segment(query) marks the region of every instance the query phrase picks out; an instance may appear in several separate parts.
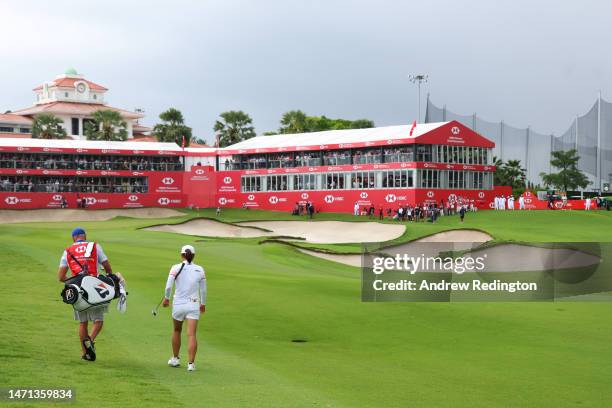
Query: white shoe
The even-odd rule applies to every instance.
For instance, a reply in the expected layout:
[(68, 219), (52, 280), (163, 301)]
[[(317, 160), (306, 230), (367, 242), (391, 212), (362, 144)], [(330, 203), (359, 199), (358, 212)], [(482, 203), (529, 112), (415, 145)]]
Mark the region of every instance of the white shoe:
[(176, 367), (180, 366), (180, 359), (176, 357), (172, 357), (168, 362), (168, 365), (172, 367)]
[(188, 363), (187, 371), (195, 371), (195, 364), (193, 363)]

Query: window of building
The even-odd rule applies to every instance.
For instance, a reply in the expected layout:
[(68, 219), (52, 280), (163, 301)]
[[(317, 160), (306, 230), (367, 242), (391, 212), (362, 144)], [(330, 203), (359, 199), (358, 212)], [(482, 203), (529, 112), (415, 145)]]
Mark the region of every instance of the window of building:
[(430, 145), (417, 145), (416, 150), (416, 161), (423, 162), (431, 162), (432, 160), (432, 146)]
[(465, 173), (467, 172), (461, 171), (448, 171), (448, 188), (455, 189), (465, 189)]
[(267, 191), (284, 191), (288, 190), (288, 175), (271, 175), (267, 177)]
[(313, 190), (317, 189), (317, 174), (300, 174), (293, 176), (293, 190)]
[(20, 128), (20, 133), (27, 134), (31, 133), (31, 129), (27, 128)]
[(350, 188), (355, 189), (369, 189), (376, 188), (376, 172), (352, 172), (350, 174), (351, 180), (351, 184)]
[(65, 97), (68, 98), (69, 97), (69, 93), (67, 92), (65, 92)]
[(323, 175), (323, 179), (325, 184), (324, 189), (332, 190), (339, 189), (345, 189), (345, 173), (327, 173)]
[(77, 118), (73, 118), (71, 119), (72, 131), (72, 135), (78, 135), (80, 134), (79, 130), (79, 119)]
[(421, 179), (421, 188), (440, 188), (440, 171), (431, 169), (420, 169)]
[(0, 126), (0, 132), (11, 133), (15, 132), (13, 127), (10, 127)]
[(244, 192), (257, 192), (261, 191), (261, 177), (259, 176), (245, 176), (241, 177), (241, 191)]

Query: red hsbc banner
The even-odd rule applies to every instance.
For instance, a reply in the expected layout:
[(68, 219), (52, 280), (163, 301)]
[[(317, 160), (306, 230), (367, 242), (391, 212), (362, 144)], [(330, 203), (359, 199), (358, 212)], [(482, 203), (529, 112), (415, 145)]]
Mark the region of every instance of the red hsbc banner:
[[(107, 194), (79, 193), (79, 199), (85, 200), (86, 208), (91, 209), (126, 208), (155, 207), (186, 207), (186, 198), (181, 194), (166, 195), (162, 194)], [(24, 193), (0, 192), (0, 209), (29, 209), (52, 208), (61, 208), (63, 199), (66, 200), (68, 208), (77, 208), (77, 193)]]
[[(1, 170), (2, 175), (30, 175), (69, 176), (89, 176), (93, 177), (106, 176), (131, 177), (146, 177), (160, 174), (160, 172), (144, 171), (118, 170), (78, 170), (72, 169), (68, 170), (52, 169), (19, 169), (5, 168)], [(176, 173), (178, 178), (182, 177), (182, 172), (168, 172), (168, 174)]]
[(444, 163), (419, 162), (404, 162), (400, 163), (363, 164), (348, 165), (326, 166), (296, 167), (292, 168), (259, 169), (247, 170), (235, 170), (230, 172), (238, 175), (236, 177), (243, 175), (255, 175), (278, 174), (311, 173), (354, 171), (362, 171), (391, 169), (424, 168), (451, 170), (491, 171), (495, 171), (495, 166), (489, 165), (448, 164)]
[(355, 203), (362, 207), (374, 206), (378, 210), (381, 206), (385, 211), (389, 209), (394, 210), (400, 206), (422, 204), (436, 204), (440, 206), (442, 202), (461, 200), (473, 201), (475, 206), (481, 209), (489, 209), (496, 195), (504, 194), (508, 195), (512, 193), (509, 187), (499, 187), (493, 190), (458, 190), (436, 189), (381, 189), (306, 191), (254, 192), (250, 193), (230, 192), (224, 193), (219, 189), (217, 193), (217, 200), (216, 205), (223, 207), (246, 207), (266, 210), (289, 211), (293, 210), (296, 204), (310, 201), (318, 211), (331, 212), (353, 212)]
[(184, 172), (150, 172), (148, 176), (149, 192), (153, 193), (174, 194), (182, 193)]
[(187, 202), (187, 206), (198, 208), (208, 208), (216, 206), (215, 195), (216, 197), (216, 183), (217, 175), (211, 166), (193, 166), (190, 172), (185, 172), (183, 180), (183, 188)]

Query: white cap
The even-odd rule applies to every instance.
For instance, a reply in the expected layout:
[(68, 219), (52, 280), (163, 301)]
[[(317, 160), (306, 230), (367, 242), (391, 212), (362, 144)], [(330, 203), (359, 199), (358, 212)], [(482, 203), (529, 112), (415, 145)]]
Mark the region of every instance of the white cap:
[(193, 254), (195, 254), (195, 250), (193, 246), (191, 245), (184, 245), (181, 249), (181, 254), (185, 254), (188, 251), (192, 253)]

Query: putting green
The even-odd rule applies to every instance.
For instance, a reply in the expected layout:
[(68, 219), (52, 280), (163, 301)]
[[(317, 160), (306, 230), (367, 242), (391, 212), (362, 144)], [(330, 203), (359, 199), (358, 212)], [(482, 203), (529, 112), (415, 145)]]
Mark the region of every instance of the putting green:
[[(610, 317), (612, 303), (361, 303), (359, 270), (300, 253), (296, 248), (274, 243), (259, 246), (259, 239), (210, 239), (198, 243), (196, 237), (138, 229), (169, 221), (120, 218), (108, 221), (79, 223), (103, 246), (114, 268), (126, 276), (130, 292), (127, 314), (121, 315), (113, 309), (97, 342), (98, 362), (81, 362), (76, 323), (71, 319), (71, 310), (59, 298), (60, 285), (56, 280), (57, 265), (74, 223), (31, 223), (0, 226), (0, 260), (2, 267), (2, 289), (0, 323), (0, 385), (7, 387), (75, 387), (77, 406), (213, 406), (373, 406), (451, 406), (455, 407), (528, 406), (606, 406), (612, 398), (612, 358)], [(453, 228), (478, 228), (497, 238), (527, 241), (610, 241), (611, 212), (531, 212), (484, 212), (468, 215), (462, 226), (456, 217), (445, 217), (436, 224), (410, 224), (397, 242)], [(161, 295), (168, 267), (177, 261), (178, 248), (187, 242), (196, 245), (197, 259), (207, 269), (209, 293), (207, 311), (199, 327), (200, 346), (195, 373), (166, 367), (170, 353), (170, 317), (167, 309), (154, 318), (149, 313)], [(221, 219), (228, 222), (293, 219), (290, 215), (240, 210), (224, 210)], [(347, 215), (321, 214), (319, 220), (363, 221)], [(359, 246), (329, 244), (321, 247), (349, 251)], [(204, 210), (200, 216), (214, 216), (214, 210)], [(190, 211), (178, 221), (198, 215)]]

